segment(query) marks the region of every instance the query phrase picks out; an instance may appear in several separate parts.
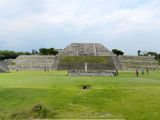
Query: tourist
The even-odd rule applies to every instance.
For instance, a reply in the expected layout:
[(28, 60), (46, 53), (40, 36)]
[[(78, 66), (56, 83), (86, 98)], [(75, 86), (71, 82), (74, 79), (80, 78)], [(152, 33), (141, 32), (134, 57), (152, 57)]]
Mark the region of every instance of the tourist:
[(142, 75), (144, 75), (144, 69), (142, 69)]
[(44, 69), (45, 73), (47, 70), (46, 66)]
[(139, 71), (140, 70), (136, 69), (136, 74), (137, 78), (139, 75)]
[(16, 69), (17, 73), (19, 70), (17, 67)]
[(116, 76), (120, 75), (119, 74), (118, 70), (116, 70)]
[(147, 71), (147, 76), (149, 73), (149, 69), (147, 67), (146, 73)]

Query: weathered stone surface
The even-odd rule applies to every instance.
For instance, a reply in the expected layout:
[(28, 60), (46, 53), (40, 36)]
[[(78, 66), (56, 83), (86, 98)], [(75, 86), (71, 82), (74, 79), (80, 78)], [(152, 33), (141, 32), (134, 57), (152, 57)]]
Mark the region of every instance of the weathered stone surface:
[(16, 69), (27, 70), (44, 70), (46, 68), (51, 70), (55, 69), (53, 70), (57, 70), (59, 62), (59, 56), (53, 56), (37, 55), (22, 55), (18, 57), (15, 61), (15, 67)]
[[(9, 64), (10, 68), (13, 69), (32, 70), (43, 70), (46, 68), (48, 68), (52, 70), (84, 70), (85, 72), (85, 65), (84, 60), (87, 64), (87, 70), (126, 70), (138, 68), (146, 68), (153, 69), (153, 68), (157, 69), (158, 67), (158, 62), (153, 59), (155, 58), (151, 57), (141, 56), (140, 57), (132, 56), (117, 56), (115, 55), (101, 44), (97, 43), (73, 43), (71, 44), (62, 50), (59, 50), (60, 54), (57, 56), (46, 56), (36, 55), (20, 56), (14, 61), (15, 65)], [(94, 63), (88, 62), (83, 58), (83, 64), (81, 61), (76, 63), (72, 62), (65, 63), (61, 62), (61, 56), (69, 57), (78, 56), (82, 58), (82, 57), (85, 57), (90, 56), (95, 57), (95, 56), (99, 58), (105, 56), (107, 56), (106, 61), (106, 63), (98, 63), (97, 61)]]
[[(105, 47), (101, 44), (97, 43), (73, 43), (71, 44), (62, 50), (61, 55), (64, 56), (109, 56), (106, 59), (106, 63), (102, 64), (103, 63), (90, 63), (86, 62), (88, 66), (87, 67), (88, 70), (114, 70), (116, 69), (113, 59), (113, 53), (111, 52)], [(72, 69), (79, 70), (85, 70), (85, 64), (83, 63), (64, 63), (60, 61), (60, 63), (58, 69), (61, 70), (67, 70), (65, 69), (74, 70)]]
[(63, 50), (61, 53), (62, 55), (67, 56), (107, 56), (111, 55), (111, 52), (101, 44), (97, 43), (73, 43), (71, 44), (65, 48)]
[(0, 73), (10, 72), (9, 71), (9, 69), (7, 63), (3, 61), (0, 61)]
[[(83, 63), (65, 63), (63, 64), (59, 64), (59, 66), (58, 70), (85, 70), (85, 64)], [(93, 63), (87, 63), (87, 69), (90, 70), (115, 70), (115, 66), (112, 64), (107, 64)]]
[(106, 71), (87, 71), (89, 72), (83, 71), (72, 71), (72, 70), (68, 72), (68, 76), (114, 76), (115, 72), (115, 71), (112, 70), (108, 71), (110, 70)]
[(155, 57), (141, 56), (119, 56), (118, 58), (122, 67), (123, 70), (131, 70), (136, 68), (153, 69), (153, 68), (156, 69), (158, 68), (158, 62), (153, 58)]

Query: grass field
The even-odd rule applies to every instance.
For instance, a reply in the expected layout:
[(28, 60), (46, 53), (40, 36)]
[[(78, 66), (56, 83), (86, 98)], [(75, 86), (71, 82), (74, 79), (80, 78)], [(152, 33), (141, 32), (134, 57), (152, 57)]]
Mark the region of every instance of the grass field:
[[(132, 120), (158, 120), (160, 116), (160, 72), (155, 72), (145, 76), (135, 77), (134, 72), (121, 72), (118, 77), (69, 77), (65, 75), (68, 74), (64, 71), (53, 71), (49, 72), (37, 71), (24, 71), (20, 72), (15, 72), (0, 74), (0, 119), (12, 119), (45, 118), (66, 118), (70, 119), (79, 118), (94, 118), (98, 119), (105, 118), (110, 118)], [(89, 89), (84, 90), (80, 87), (83, 85), (90, 85)]]

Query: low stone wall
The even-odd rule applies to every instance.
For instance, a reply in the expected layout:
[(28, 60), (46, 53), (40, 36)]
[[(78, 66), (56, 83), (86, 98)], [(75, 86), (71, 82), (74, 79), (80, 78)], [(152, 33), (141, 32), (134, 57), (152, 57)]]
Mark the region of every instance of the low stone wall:
[(69, 71), (68, 74), (68, 76), (115, 76), (115, 71), (87, 71), (89, 72), (81, 71)]

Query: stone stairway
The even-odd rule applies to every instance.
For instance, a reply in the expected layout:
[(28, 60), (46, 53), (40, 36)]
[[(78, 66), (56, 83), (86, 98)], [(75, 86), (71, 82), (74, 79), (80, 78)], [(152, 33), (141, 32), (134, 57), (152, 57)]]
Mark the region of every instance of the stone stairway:
[(113, 55), (112, 59), (113, 57), (113, 61), (117, 70), (122, 70), (123, 69), (122, 64), (119, 60), (118, 56), (114, 55)]
[(59, 63), (60, 59), (60, 56), (56, 56), (52, 64), (52, 68), (53, 70), (57, 70), (58, 68)]

